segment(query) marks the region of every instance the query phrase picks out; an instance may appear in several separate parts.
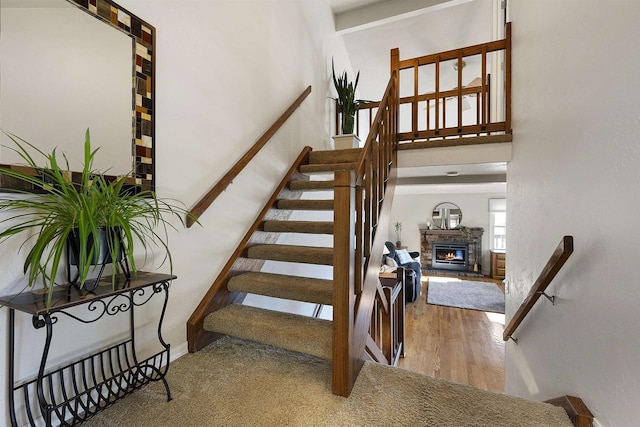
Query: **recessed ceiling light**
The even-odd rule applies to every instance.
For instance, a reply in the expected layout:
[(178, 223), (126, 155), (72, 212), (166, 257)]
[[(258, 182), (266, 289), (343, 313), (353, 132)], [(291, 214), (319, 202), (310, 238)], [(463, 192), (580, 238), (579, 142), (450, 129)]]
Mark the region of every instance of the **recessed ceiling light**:
[(455, 177), (459, 175), (459, 172), (455, 171), (448, 171), (450, 172), (446, 172), (446, 176), (451, 177)]

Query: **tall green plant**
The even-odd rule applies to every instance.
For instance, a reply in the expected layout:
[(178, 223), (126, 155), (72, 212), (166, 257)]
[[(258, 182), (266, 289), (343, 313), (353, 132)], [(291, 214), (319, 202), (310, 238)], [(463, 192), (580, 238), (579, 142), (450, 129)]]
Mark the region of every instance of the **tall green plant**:
[[(108, 239), (108, 252), (115, 261), (120, 253), (128, 261), (134, 275), (137, 271), (133, 248), (139, 243), (144, 250), (145, 260), (152, 245), (162, 248), (164, 255), (162, 263), (168, 260), (172, 271), (173, 265), (168, 245), (168, 228), (176, 229), (167, 219), (174, 216), (184, 225), (184, 216), (188, 213), (184, 205), (173, 199), (159, 199), (153, 191), (128, 191), (125, 186), (127, 175), (108, 181), (103, 174), (93, 169), (93, 162), (98, 149), (92, 150), (89, 129), (86, 130), (84, 146), (84, 160), (80, 181), (76, 183), (72, 182), (68, 159), (63, 152), (63, 167), (55, 149), (50, 153), (45, 153), (32, 144), (15, 135), (4, 132), (14, 143), (16, 147), (7, 147), (18, 153), (29, 167), (41, 173), (35, 176), (21, 171), (2, 167), (0, 173), (20, 180), (42, 190), (42, 195), (20, 190), (29, 196), (0, 197), (0, 212), (9, 213), (0, 223), (0, 229), (6, 227), (0, 234), (0, 244), (13, 236), (29, 233), (20, 248), (29, 242), (33, 242), (24, 262), (24, 271), (28, 278), (28, 286), (33, 286), (40, 278), (48, 290), (46, 307), (50, 306), (56, 277), (67, 246), (67, 240), (72, 233), (79, 237), (79, 251), (77, 262), (79, 276), (78, 281), (82, 287), (88, 279), (95, 255), (102, 252), (96, 237), (93, 244), (88, 243), (90, 236), (98, 236), (101, 229), (120, 229), (121, 239)], [(115, 263), (112, 275), (112, 283), (116, 283), (119, 271)], [(38, 165), (29, 151), (44, 159), (44, 165)]]
[(334, 86), (337, 92), (338, 97), (336, 98), (339, 110), (341, 111), (341, 124), (342, 134), (350, 134), (354, 133), (354, 124), (355, 116), (361, 104), (368, 102), (363, 100), (355, 100), (355, 94), (359, 79), (360, 72), (357, 73), (355, 83), (349, 82), (346, 70), (339, 76), (336, 76), (333, 58), (332, 60), (332, 71)]

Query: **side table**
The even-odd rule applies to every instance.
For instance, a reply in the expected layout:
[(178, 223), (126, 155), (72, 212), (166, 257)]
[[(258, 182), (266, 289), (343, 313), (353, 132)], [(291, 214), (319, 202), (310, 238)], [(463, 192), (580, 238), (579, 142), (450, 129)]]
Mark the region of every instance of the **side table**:
[[(122, 280), (113, 287), (110, 278), (102, 281), (98, 287), (90, 292), (83, 291), (72, 285), (57, 286), (54, 291), (51, 306), (46, 308), (46, 292), (33, 291), (0, 298), (0, 304), (9, 308), (8, 346), (8, 391), (11, 426), (18, 426), (27, 423), (32, 426), (39, 425), (42, 417), (46, 426), (57, 425), (68, 426), (80, 424), (112, 404), (152, 381), (163, 381), (168, 397), (171, 401), (170, 389), (165, 377), (168, 370), (170, 345), (163, 341), (161, 329), (167, 303), (170, 282), (177, 276), (156, 273), (138, 272), (136, 277), (128, 281)], [(47, 370), (47, 362), (55, 324), (61, 314), (85, 324), (91, 324), (125, 312), (129, 313), (129, 337), (122, 342), (81, 358), (63, 367)], [(35, 378), (15, 385), (15, 320), (16, 310), (31, 315), (33, 327), (37, 329), (46, 328), (46, 336), (38, 372)], [(134, 308), (146, 304), (154, 295), (164, 293), (164, 300), (158, 323), (157, 335), (163, 350), (143, 360), (139, 360), (136, 352)], [(83, 305), (82, 314), (68, 309)]]

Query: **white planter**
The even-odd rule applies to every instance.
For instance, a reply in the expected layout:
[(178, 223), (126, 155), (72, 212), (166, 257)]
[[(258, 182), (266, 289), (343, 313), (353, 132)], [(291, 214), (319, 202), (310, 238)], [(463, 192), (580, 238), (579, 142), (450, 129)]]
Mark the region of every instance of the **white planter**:
[(333, 136), (334, 141), (335, 149), (343, 149), (356, 148), (360, 147), (360, 140), (357, 135), (353, 134), (347, 134), (345, 135), (337, 135)]

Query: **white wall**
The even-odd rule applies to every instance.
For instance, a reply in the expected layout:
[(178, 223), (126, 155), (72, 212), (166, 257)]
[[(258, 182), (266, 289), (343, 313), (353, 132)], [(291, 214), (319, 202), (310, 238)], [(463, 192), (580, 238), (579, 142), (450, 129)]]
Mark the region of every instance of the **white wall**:
[[(174, 271), (178, 278), (173, 284), (163, 330), (164, 339), (174, 348), (186, 342), (186, 321), (233, 251), (273, 190), (304, 145), (310, 145), (317, 149), (330, 146), (332, 115), (328, 114), (331, 58), (335, 56), (337, 69), (351, 68), (342, 42), (335, 36), (332, 15), (326, 1), (237, 1), (119, 0), (120, 5), (157, 27), (156, 108), (156, 153), (157, 191), (161, 197), (174, 197), (191, 206), (243, 153), (308, 85), (314, 86), (311, 95), (256, 159), (248, 171), (240, 175), (201, 218), (202, 226), (183, 230), (170, 236), (170, 244), (174, 260)], [(95, 333), (92, 342), (111, 338), (122, 330), (109, 324), (82, 330), (66, 320), (55, 336), (58, 343), (52, 356), (59, 362), (88, 347), (76, 337)], [(30, 319), (24, 316), (20, 320), (20, 376), (29, 376), (36, 371), (42, 334), (31, 332)], [(17, 245), (0, 245), (3, 279), (0, 291), (4, 295), (19, 291), (22, 285), (21, 266), (25, 253), (16, 257)], [(150, 304), (138, 312), (142, 327), (137, 338), (145, 353), (153, 347), (155, 330), (150, 326), (159, 304)], [(6, 375), (0, 375), (0, 413), (6, 414)], [(7, 309), (0, 310), (0, 342), (6, 342)], [(143, 269), (158, 270), (158, 263), (148, 262)], [(0, 357), (2, 369), (6, 366), (2, 350)], [(166, 264), (159, 271), (169, 271)]]
[(575, 251), (548, 291), (558, 297), (556, 307), (541, 299), (516, 333), (518, 344), (508, 343), (506, 350), (506, 393), (540, 400), (567, 394), (580, 395), (594, 413), (601, 426), (636, 426), (640, 415), (640, 332), (640, 296), (637, 261), (640, 224), (636, 217), (640, 209), (638, 184), (640, 180), (640, 57), (637, 53), (640, 36), (640, 3), (634, 0), (607, 2), (591, 0), (540, 1), (512, 0), (510, 12), (513, 24), (513, 158), (508, 167), (508, 214), (507, 319), (513, 315), (563, 235), (574, 235)]
[(489, 198), (505, 198), (505, 193), (458, 193), (448, 194), (416, 194), (412, 195), (400, 194), (395, 195), (390, 216), (391, 220), (388, 240), (396, 242), (395, 226), (396, 222), (402, 222), (402, 246), (408, 246), (408, 251), (420, 251), (421, 240), (419, 230), (427, 227), (427, 222), (433, 223), (431, 217), (433, 208), (438, 204), (444, 202), (450, 202), (456, 204), (462, 211), (462, 225), (468, 227), (482, 227), (484, 230), (482, 242), (483, 252), (481, 265), (483, 274), (489, 274)]
[[(67, 153), (72, 170), (82, 170), (84, 131), (90, 127), (93, 147), (102, 146), (93, 166), (99, 170), (109, 169), (109, 174), (116, 175), (129, 174), (132, 169), (132, 123), (131, 82), (133, 71), (131, 60), (132, 40), (127, 34), (114, 30), (97, 19), (88, 19), (86, 13), (74, 7), (58, 8), (10, 8), (2, 7), (2, 29), (0, 75), (0, 115), (3, 129), (20, 136), (48, 153), (56, 147)], [(24, 160), (12, 150), (0, 147), (0, 163), (25, 164)], [(0, 135), (1, 144), (16, 148), (6, 136)]]

